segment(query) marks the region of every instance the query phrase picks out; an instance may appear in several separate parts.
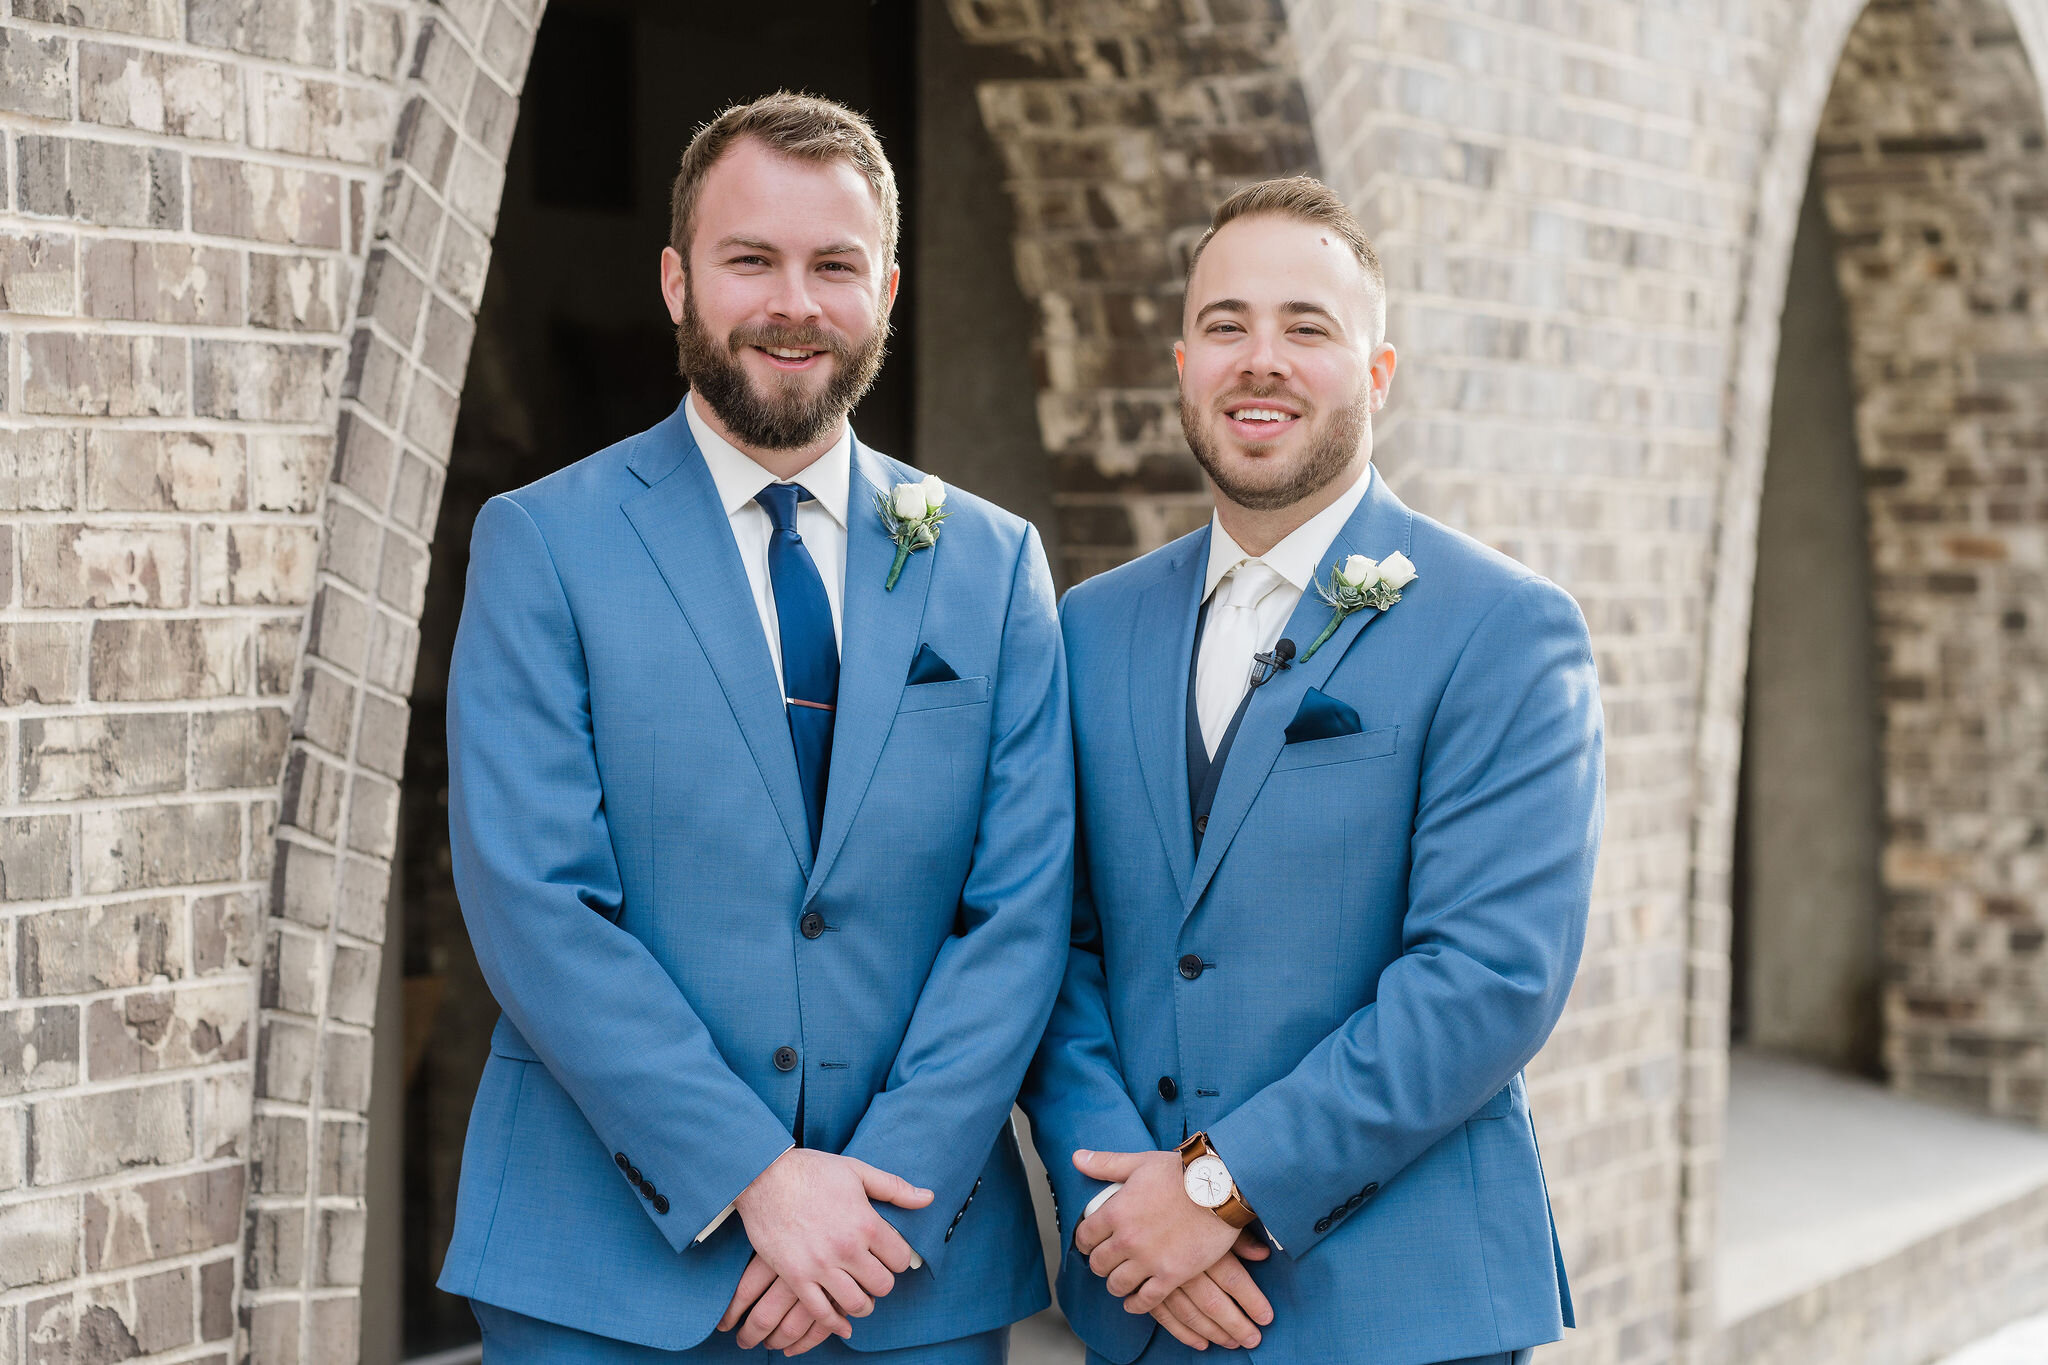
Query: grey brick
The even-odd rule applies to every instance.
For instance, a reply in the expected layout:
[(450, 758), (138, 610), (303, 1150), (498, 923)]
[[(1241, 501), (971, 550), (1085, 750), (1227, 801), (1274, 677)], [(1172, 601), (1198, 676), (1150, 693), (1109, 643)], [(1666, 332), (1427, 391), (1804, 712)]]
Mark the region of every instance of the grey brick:
[(395, 779), (402, 777), (411, 708), (371, 693), (364, 697), (360, 736), (355, 756), (364, 766)]
[(379, 951), (341, 944), (334, 947), (327, 1000), (328, 1017), (369, 1027), (375, 1023)]
[(253, 681), (248, 621), (215, 617), (198, 619), (105, 619), (93, 622), (90, 643), (90, 696), (97, 701), (145, 701), (192, 700), (248, 693)]
[(333, 333), (340, 330), (348, 314), (351, 273), (346, 263), (327, 256), (257, 253), (250, 255), (249, 317), (252, 325), (279, 330)]
[(189, 36), (192, 42), (315, 67), (330, 68), (337, 66), (337, 16), (333, 0), (189, 0)]
[(192, 191), (192, 226), (197, 232), (275, 243), (338, 249), (343, 247), (341, 207), (342, 181), (334, 174), (208, 157), (193, 157), (191, 167)]
[(194, 1150), (189, 1086), (181, 1082), (46, 1099), (29, 1106), (30, 1182), (45, 1186), (143, 1167), (167, 1165), (189, 1160)]
[(187, 717), (174, 713), (112, 714), (25, 719), (20, 726), (19, 772), (20, 798), (26, 801), (74, 800), (87, 797), (121, 796), (180, 790), (186, 785)]
[(78, 1196), (71, 1195), (0, 1206), (0, 1288), (15, 1289), (61, 1281), (77, 1272)]
[(192, 904), (192, 972), (197, 976), (248, 968), (255, 961), (254, 944), (258, 911), (257, 897), (253, 893), (237, 892), (196, 898)]
[(61, 317), (75, 315), (77, 250), (75, 239), (68, 234), (48, 232), (0, 232), (0, 310), (16, 314)]
[(233, 982), (171, 990), (127, 994), (117, 999), (92, 1001), (86, 1012), (86, 1061), (88, 1077), (97, 1081), (247, 1059), (253, 1007), (245, 984)]
[(196, 528), (196, 601), (213, 605), (300, 604), (310, 599), (318, 566), (317, 532), (311, 526), (268, 523), (230, 524), (203, 523)]
[(82, 284), (85, 315), (98, 318), (216, 326), (238, 325), (245, 319), (241, 254), (224, 248), (111, 239), (88, 242), (83, 259)]
[(0, 1096), (70, 1085), (80, 1078), (79, 1010), (75, 1005), (53, 1004), (0, 1010)]
[(266, 70), (251, 73), (249, 140), (254, 147), (369, 166), (382, 159), (397, 111), (394, 99), (386, 90), (319, 80), (310, 80), (282, 71)]
[(57, 511), (76, 506), (76, 472), (80, 440), (77, 432), (51, 428), (32, 428), (7, 434), (9, 438), (0, 449), (0, 510)]
[(255, 709), (200, 713), (193, 717), (193, 785), (200, 790), (273, 786), (279, 780), (289, 732), (289, 715), (283, 708), (267, 707)]
[(352, 72), (386, 80), (396, 78), (404, 53), (405, 22), (402, 11), (387, 5), (368, 3), (350, 4), (347, 26), (347, 66)]
[[(240, 1236), (246, 1184), (245, 1166), (236, 1165), (88, 1192), (84, 1198), (85, 1269), (90, 1272), (103, 1272), (234, 1244)], [(79, 1224), (75, 1210), (68, 1227), (75, 1238)]]
[(162, 897), (104, 905), (64, 908), (24, 917), (17, 925), (21, 989), (28, 996), (61, 995), (118, 989), (174, 979), (184, 975), (178, 898)]
[(62, 38), (40, 38), (20, 30), (0, 29), (0, 111), (61, 120), (70, 118), (70, 77), (68, 47)]
[(200, 1339), (209, 1342), (230, 1339), (234, 1332), (234, 1265), (231, 1259), (212, 1262), (199, 1268)]
[(48, 332), (28, 334), (24, 339), (21, 411), (33, 414), (122, 417), (187, 415), (188, 409), (188, 345), (184, 338)]
[(252, 476), (251, 503), (258, 511), (311, 512), (318, 504), (334, 460), (334, 439), (328, 436), (261, 434), (250, 438)]
[(81, 117), (89, 122), (187, 138), (239, 142), (243, 124), (240, 74), (229, 64), (116, 45), (82, 41), (79, 48)]
[(25, 605), (62, 608), (100, 608), (112, 606), (180, 607), (190, 600), (189, 540), (182, 527), (118, 527), (69, 523), (40, 523), (23, 528), (23, 598)]
[(185, 1345), (194, 1339), (192, 1270), (182, 1268), (139, 1277), (133, 1283), (135, 1311), (131, 1326), (141, 1353), (151, 1354)]
[(74, 219), (104, 226), (173, 229), (184, 227), (183, 156), (175, 151), (47, 135), (23, 135), (16, 140), (16, 191), (21, 211), (31, 215)]
[(66, 815), (0, 817), (0, 901), (51, 899), (68, 894), (71, 889), (72, 816)]
[(90, 810), (81, 815), (85, 889), (89, 892), (110, 892), (170, 885), (185, 885), (234, 880), (241, 862), (242, 825), (240, 808), (230, 802), (136, 807), (114, 810)]
[(321, 419), (333, 391), (329, 378), (330, 363), (339, 355), (337, 348), (317, 345), (201, 340), (194, 343), (193, 376), (194, 406), (199, 415), (256, 422), (311, 422)]
[(161, 38), (181, 37), (182, 7), (178, 0), (16, 0), (14, 11), (17, 15), (43, 22), (122, 32)]

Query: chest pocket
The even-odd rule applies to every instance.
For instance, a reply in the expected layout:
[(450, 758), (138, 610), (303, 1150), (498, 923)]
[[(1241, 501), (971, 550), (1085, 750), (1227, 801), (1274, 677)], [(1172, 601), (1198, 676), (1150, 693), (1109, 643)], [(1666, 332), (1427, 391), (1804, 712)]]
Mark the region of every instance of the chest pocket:
[(1317, 767), (1389, 756), (1396, 752), (1400, 726), (1390, 726), (1324, 739), (1306, 740), (1284, 745), (1274, 765), (1274, 773), (1297, 769)]
[(967, 678), (917, 684), (905, 688), (899, 708), (899, 715), (987, 703), (992, 689), (987, 675)]

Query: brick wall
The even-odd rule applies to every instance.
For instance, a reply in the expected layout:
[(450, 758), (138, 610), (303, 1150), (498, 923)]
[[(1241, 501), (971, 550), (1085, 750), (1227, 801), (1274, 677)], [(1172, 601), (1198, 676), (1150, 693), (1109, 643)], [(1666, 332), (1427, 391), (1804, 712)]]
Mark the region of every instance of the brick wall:
[(2048, 551), (2048, 251), (2038, 228), (2048, 210), (2048, 158), (2041, 97), (2009, 12), (1984, 0), (1873, 7), (1853, 28), (1820, 132), (1816, 163), (1837, 245), (1851, 331), (1859, 442), (1867, 473), (1883, 703), (1887, 991), (1885, 1061), (1904, 1092), (2048, 1124), (2048, 900), (2040, 848), (2048, 839)]

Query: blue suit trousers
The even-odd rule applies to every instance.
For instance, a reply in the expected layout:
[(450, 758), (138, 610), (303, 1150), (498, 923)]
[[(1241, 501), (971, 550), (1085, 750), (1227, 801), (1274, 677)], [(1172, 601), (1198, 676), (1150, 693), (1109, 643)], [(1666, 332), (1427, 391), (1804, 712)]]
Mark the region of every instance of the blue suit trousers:
[[(693, 1349), (669, 1351), (587, 1333), (474, 1300), (471, 1305), (483, 1332), (484, 1365), (730, 1365), (785, 1360), (783, 1354), (760, 1347), (745, 1352), (736, 1346), (734, 1333), (714, 1333)], [(889, 1350), (861, 1351), (831, 1337), (799, 1359), (826, 1365), (1003, 1365), (1007, 1361), (1009, 1329), (1005, 1327), (945, 1342)]]

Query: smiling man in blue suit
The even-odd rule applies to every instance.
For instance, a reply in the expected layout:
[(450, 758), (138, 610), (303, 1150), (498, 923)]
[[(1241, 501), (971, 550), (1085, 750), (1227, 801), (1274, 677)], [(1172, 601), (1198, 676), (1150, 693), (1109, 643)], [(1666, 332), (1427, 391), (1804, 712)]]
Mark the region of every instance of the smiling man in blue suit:
[(1571, 598), (1527, 569), (1405, 508), (1371, 466), (1371, 424), (1395, 373), (1379, 262), (1351, 213), (1315, 180), (1256, 184), (1225, 202), (1193, 256), (1178, 357), (1184, 432), (1217, 489), (1211, 526), (1073, 590), (1062, 610), (1073, 692), (1081, 842), (1066, 979), (1023, 1096), (1062, 1211), (1061, 1304), (1097, 1362), (1172, 1361), (1215, 1343), (1272, 1362), (1517, 1365), (1572, 1320), (1521, 1072), (1560, 1016), (1581, 951), (1602, 812), (1601, 721), (1587, 630)]
[(896, 286), (897, 196), (888, 161), (863, 119), (824, 100), (778, 95), (725, 112), (692, 140), (677, 176), (661, 279), (691, 395), (661, 424), (486, 506), (479, 517), (450, 686), (450, 811), (455, 881), (480, 966), (503, 1010), (470, 1121), (453, 1239), (440, 1285), (473, 1301), (488, 1362), (756, 1359), (759, 1347), (903, 1365), (982, 1365), (1004, 1359), (1009, 1324), (1048, 1303), (1042, 1255), (1008, 1111), (1058, 988), (1072, 890), (1072, 759), (1064, 666), (1046, 557), (1028, 524), (858, 444), (846, 416), (877, 372)]

